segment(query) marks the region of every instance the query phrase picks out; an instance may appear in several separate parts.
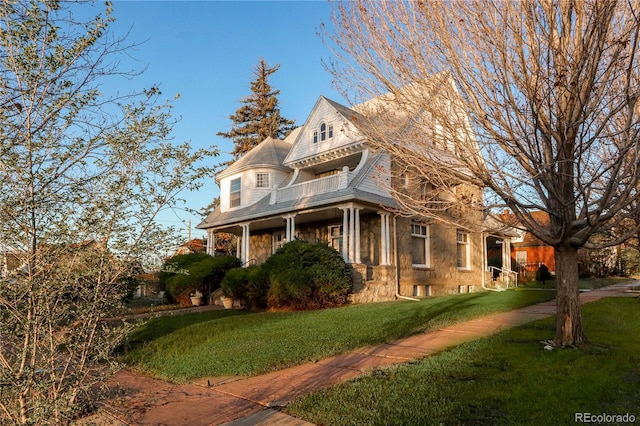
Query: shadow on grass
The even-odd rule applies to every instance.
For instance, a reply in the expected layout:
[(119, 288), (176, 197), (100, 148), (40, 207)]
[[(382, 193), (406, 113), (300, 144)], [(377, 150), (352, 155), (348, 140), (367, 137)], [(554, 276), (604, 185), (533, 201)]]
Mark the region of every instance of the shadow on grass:
[(287, 413), (316, 424), (348, 425), (355, 424), (384, 425), (392, 418), (394, 424), (517, 424), (526, 425), (575, 423), (575, 413), (627, 413), (640, 416), (637, 402), (640, 395), (640, 340), (634, 337), (640, 335), (640, 318), (637, 314), (638, 300), (611, 297), (584, 306), (584, 325), (594, 341), (578, 348), (546, 350), (540, 342), (553, 335), (555, 320), (550, 317), (504, 331), (484, 339), (474, 340), (442, 353), (400, 366), (377, 370), (352, 381), (300, 398), (285, 409)]
[(393, 323), (389, 323), (385, 330), (390, 340), (394, 340), (448, 325), (455, 323), (473, 316), (474, 309), (484, 297), (483, 293), (461, 296), (448, 296), (417, 302), (423, 305), (413, 309), (412, 314), (399, 319)]
[(218, 320), (233, 316), (252, 314), (250, 312), (231, 309), (232, 310), (217, 310), (195, 313), (185, 313), (177, 315), (170, 315), (141, 321), (141, 323), (129, 336), (128, 341), (147, 342), (152, 341), (186, 327), (196, 324)]

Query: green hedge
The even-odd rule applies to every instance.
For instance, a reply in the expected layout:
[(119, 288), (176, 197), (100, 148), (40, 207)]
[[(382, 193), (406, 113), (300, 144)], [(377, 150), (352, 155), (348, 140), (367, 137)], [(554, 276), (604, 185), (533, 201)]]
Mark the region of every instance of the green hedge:
[(237, 268), (229, 270), (223, 279), (221, 285), (222, 290), (225, 295), (241, 301), (243, 305), (250, 309), (255, 310), (265, 309), (267, 306), (267, 296), (269, 288), (269, 280), (261, 266), (251, 266), (244, 268)]
[(218, 288), (227, 271), (240, 265), (240, 261), (236, 257), (228, 256), (213, 257), (209, 255), (197, 253), (177, 256), (168, 259), (163, 266), (163, 271), (160, 275), (160, 284), (165, 288), (167, 296), (173, 301), (185, 305), (190, 304), (189, 295), (199, 290), (207, 299), (210, 293)]
[(324, 244), (314, 244), (299, 240), (294, 240), (284, 245), (262, 265), (263, 273), (269, 280), (269, 287), (267, 299), (269, 308), (315, 309), (341, 305), (347, 303), (352, 285), (350, 269), (338, 252)]

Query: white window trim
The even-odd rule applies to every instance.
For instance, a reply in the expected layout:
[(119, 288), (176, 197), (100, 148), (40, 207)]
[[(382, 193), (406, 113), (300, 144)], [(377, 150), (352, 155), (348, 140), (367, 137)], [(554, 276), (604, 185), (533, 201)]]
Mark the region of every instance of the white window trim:
[[(412, 263), (412, 267), (417, 268), (431, 269), (431, 263), (430, 240), (430, 225), (418, 222), (411, 222), (411, 235), (412, 241), (414, 237), (424, 239), (425, 251), (424, 251), (426, 263), (422, 264), (418, 264)], [(425, 228), (425, 234), (418, 234), (414, 233), (414, 226), (419, 226)]]
[[(456, 255), (458, 254), (458, 246), (462, 244), (465, 248), (464, 253), (466, 266), (457, 266), (458, 261), (458, 257), (456, 256), (456, 264), (458, 270), (466, 271), (471, 270), (470, 247), (470, 233), (460, 230), (456, 230)], [(460, 235), (466, 235), (466, 241), (459, 239)]]

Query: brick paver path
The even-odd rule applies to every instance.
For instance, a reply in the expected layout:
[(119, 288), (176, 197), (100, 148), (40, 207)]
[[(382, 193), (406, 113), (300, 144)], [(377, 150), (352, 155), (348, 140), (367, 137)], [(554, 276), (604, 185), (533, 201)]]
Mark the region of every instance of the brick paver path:
[[(306, 364), (250, 378), (226, 378), (204, 379), (194, 384), (176, 385), (123, 370), (116, 375), (115, 382), (128, 391), (126, 396), (105, 401), (99, 415), (84, 419), (80, 424), (199, 426), (197, 425), (274, 425), (293, 426), (310, 424), (281, 413), (271, 408), (285, 405), (289, 401), (306, 394), (353, 378), (370, 369), (401, 363), (433, 354), (467, 341), (482, 337), (535, 320), (555, 315), (555, 302), (551, 301), (508, 312), (490, 315), (430, 332), (405, 338), (392, 343), (362, 348), (314, 363)], [(605, 297), (617, 295), (638, 296), (624, 291), (635, 284), (623, 283), (580, 294), (582, 304)]]

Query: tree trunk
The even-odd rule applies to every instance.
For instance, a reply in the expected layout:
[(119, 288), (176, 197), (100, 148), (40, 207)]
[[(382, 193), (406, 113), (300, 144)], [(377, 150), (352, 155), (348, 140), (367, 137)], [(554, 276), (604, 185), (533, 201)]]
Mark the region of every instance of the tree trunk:
[(584, 339), (579, 292), (579, 280), (577, 248), (562, 245), (555, 248), (556, 276), (557, 303), (556, 316), (556, 330), (555, 343), (559, 346), (569, 346), (582, 344)]

